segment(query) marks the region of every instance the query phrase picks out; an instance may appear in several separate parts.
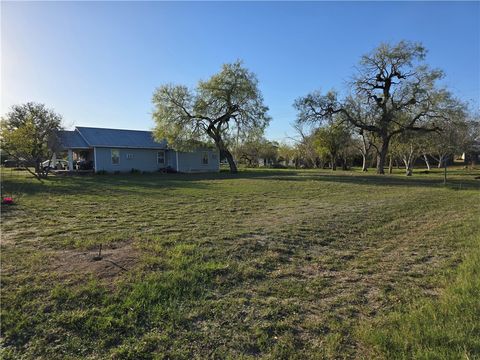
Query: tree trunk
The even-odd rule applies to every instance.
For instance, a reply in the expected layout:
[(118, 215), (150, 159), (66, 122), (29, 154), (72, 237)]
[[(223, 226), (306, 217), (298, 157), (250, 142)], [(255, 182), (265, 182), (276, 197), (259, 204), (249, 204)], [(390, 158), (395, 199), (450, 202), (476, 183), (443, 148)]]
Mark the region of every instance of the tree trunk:
[(403, 157), (403, 161), (405, 165), (406, 175), (407, 176), (412, 176), (413, 172), (413, 167), (416, 160), (416, 158), (413, 145), (410, 145), (410, 149), (409, 153), (404, 155)]
[(26, 165), (22, 167), (26, 170), (38, 180), (41, 182), (42, 180), (41, 176), (39, 174), (36, 170), (32, 171), (31, 168)]
[(220, 158), (226, 157), (224, 158), (226, 158), (230, 168), (230, 172), (233, 173), (237, 173), (238, 171), (233, 155), (231, 153), (225, 145), (221, 137), (218, 133), (212, 133), (209, 133), (209, 135), (214, 141), (220, 153)]
[(387, 156), (389, 144), (389, 139), (388, 137), (384, 137), (383, 139), (381, 148), (377, 156), (377, 174), (384, 174), (385, 161)]
[[(362, 138), (362, 147), (360, 150), (360, 152), (362, 156), (362, 172), (366, 172), (368, 171), (367, 164), (367, 158), (370, 150), (372, 146), (372, 144), (367, 141), (363, 132), (362, 132), (361, 136)], [(367, 145), (368, 142), (368, 147)]]
[(221, 155), (227, 159), (230, 168), (230, 172), (233, 173), (237, 173), (238, 171), (236, 164), (232, 155), (228, 149), (224, 148), (222, 149), (221, 150)]
[(438, 160), (438, 168), (442, 168), (444, 165), (444, 160), (445, 156), (443, 155), (439, 155)]
[(393, 173), (393, 158), (391, 154), (389, 157), (389, 169), (388, 173), (391, 174)]
[(427, 167), (427, 170), (430, 171), (431, 169), (430, 163), (427, 155), (425, 154), (423, 154), (423, 157)]
[(332, 156), (331, 163), (331, 168), (334, 172), (336, 170), (337, 166), (336, 162), (336, 158), (333, 158)]
[(48, 173), (42, 168), (42, 161), (39, 159), (38, 158), (35, 162), (35, 173), (37, 178), (39, 179), (46, 178)]
[(39, 178), (40, 176), (41, 178), (41, 165), (40, 160), (36, 159), (38, 160), (35, 160), (35, 172)]
[(367, 159), (366, 155), (362, 154), (362, 172), (367, 172), (368, 170), (367, 163)]
[(406, 176), (412, 176), (413, 171), (412, 170), (412, 163), (411, 159), (404, 158), (403, 161), (405, 165), (405, 168)]

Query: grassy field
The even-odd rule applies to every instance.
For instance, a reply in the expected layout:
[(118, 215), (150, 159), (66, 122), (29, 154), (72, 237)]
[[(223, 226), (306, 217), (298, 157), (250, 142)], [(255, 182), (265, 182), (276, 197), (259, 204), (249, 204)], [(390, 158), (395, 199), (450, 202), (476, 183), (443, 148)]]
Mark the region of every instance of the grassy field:
[[(69, 177), (52, 177), (42, 183), (4, 169), (2, 183), (4, 195), (15, 195), (16, 204), (2, 207), (1, 269), (2, 273), (2, 355), (4, 359), (34, 358), (55, 359), (181, 359), (204, 358), (328, 359), (359, 358), (473, 359), (480, 357), (480, 179), (480, 171), (451, 170), (449, 184), (442, 186), (442, 172), (416, 173), (411, 179), (400, 174), (381, 176), (351, 172), (320, 170), (262, 170), (204, 175), (148, 174)], [(103, 260), (93, 260), (101, 244)]]

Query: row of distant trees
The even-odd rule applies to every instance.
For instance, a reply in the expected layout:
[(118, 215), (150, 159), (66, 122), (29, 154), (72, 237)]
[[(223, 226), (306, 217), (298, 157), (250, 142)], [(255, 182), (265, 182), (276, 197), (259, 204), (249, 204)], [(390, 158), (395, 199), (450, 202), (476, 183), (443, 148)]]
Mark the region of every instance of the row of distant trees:
[[(263, 134), (271, 119), (259, 88), (256, 75), (244, 67), (241, 61), (223, 65), (221, 71), (205, 81), (200, 81), (194, 90), (182, 85), (165, 84), (155, 89), (152, 99), (154, 108), (155, 136), (159, 139), (166, 139), (173, 148), (187, 151), (199, 146), (214, 146), (219, 150), (221, 158), (227, 160), (231, 172), (236, 172), (238, 162), (254, 167), (260, 159), (273, 159), (287, 165), (307, 167), (324, 167), (327, 163), (334, 171), (338, 165), (346, 169), (355, 158), (361, 157), (364, 171), (373, 160), (377, 173), (382, 174), (394, 163), (402, 162), (410, 176), (416, 159), (422, 156), (429, 168), (432, 159), (442, 166), (450, 155), (470, 151), (479, 137), (478, 116), (473, 116), (464, 103), (439, 83), (444, 75), (441, 70), (431, 68), (425, 63), (426, 50), (421, 44), (402, 41), (397, 44), (383, 44), (362, 57), (343, 97), (335, 90), (324, 92), (317, 90), (299, 98), (293, 103), (298, 115), (295, 122), (298, 138), (294, 145), (274, 143), (265, 139)], [(61, 116), (41, 104), (29, 103), (16, 106), (2, 120), (0, 136), (3, 150), (16, 159), (34, 162), (36, 177), (45, 176), (41, 164), (55, 152), (55, 135), (61, 127)]]
[[(335, 171), (339, 167), (346, 170), (353, 166), (361, 166), (363, 172), (376, 165), (378, 156), (378, 144), (375, 138), (363, 131), (359, 131), (347, 123), (336, 121), (323, 126), (306, 130), (301, 124), (296, 123), (297, 137), (293, 143), (280, 143), (268, 140), (263, 137), (255, 137), (233, 147), (235, 156), (238, 162), (250, 167), (262, 166), (266, 164), (277, 167), (314, 168), (330, 168)], [(404, 168), (406, 175), (412, 175), (414, 166), (417, 162), (423, 162), (428, 171), (434, 166), (441, 168), (453, 161), (455, 156), (466, 155), (466, 161), (475, 159), (468, 159), (468, 154), (480, 152), (478, 140), (480, 133), (480, 122), (466, 118), (454, 122), (445, 120), (441, 131), (423, 132), (407, 131), (393, 138), (390, 143), (387, 159), (387, 165), (390, 174), (394, 166)]]

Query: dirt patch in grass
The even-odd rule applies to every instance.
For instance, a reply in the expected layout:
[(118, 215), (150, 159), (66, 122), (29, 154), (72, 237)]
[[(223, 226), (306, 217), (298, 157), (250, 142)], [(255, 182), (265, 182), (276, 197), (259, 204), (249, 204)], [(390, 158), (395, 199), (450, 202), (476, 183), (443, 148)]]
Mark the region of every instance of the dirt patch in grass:
[(141, 252), (132, 245), (131, 241), (126, 241), (106, 245), (102, 247), (101, 256), (99, 256), (99, 249), (79, 250), (64, 250), (55, 252), (54, 258), (52, 261), (52, 270), (62, 277), (68, 278), (72, 276), (79, 275), (92, 276), (101, 280), (105, 280), (110, 281), (133, 269), (139, 261)]

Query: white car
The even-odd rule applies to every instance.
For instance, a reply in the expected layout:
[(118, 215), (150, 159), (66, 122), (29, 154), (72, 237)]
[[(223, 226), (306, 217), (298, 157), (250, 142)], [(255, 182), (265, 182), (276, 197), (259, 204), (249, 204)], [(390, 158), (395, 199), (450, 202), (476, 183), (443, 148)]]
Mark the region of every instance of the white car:
[(64, 160), (56, 160), (56, 162), (52, 162), (48, 160), (46, 162), (45, 160), (42, 164), (43, 169), (47, 169), (48, 166), (50, 166), (50, 169), (53, 170), (64, 170), (68, 169), (68, 162)]

